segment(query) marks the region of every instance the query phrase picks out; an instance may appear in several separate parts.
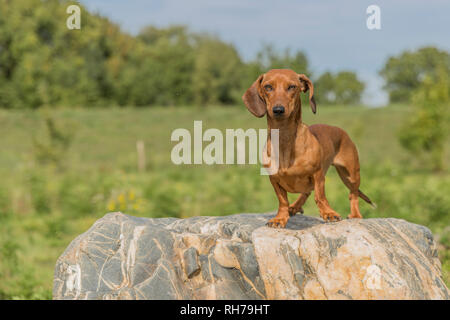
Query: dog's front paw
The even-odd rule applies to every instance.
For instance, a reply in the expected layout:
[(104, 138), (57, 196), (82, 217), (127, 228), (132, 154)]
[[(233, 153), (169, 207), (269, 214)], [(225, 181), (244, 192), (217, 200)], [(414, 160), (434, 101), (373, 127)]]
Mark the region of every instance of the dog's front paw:
[(330, 212), (328, 213), (324, 213), (321, 218), (327, 222), (333, 222), (342, 220), (341, 216), (338, 213), (334, 212)]
[(280, 217), (277, 217), (273, 218), (266, 223), (266, 226), (274, 228), (285, 228), (286, 224), (287, 224), (288, 218)]

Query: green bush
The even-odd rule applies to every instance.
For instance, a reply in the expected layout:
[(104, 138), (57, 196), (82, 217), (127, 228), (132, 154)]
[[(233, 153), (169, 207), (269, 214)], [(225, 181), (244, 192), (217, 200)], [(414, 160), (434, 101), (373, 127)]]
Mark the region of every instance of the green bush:
[(449, 128), (448, 123), (450, 119), (450, 112), (448, 111), (450, 104), (449, 94), (450, 78), (450, 71), (448, 74), (443, 68), (439, 74), (438, 80), (434, 81), (430, 77), (426, 77), (423, 81), (420, 88), (414, 95), (415, 111), (413, 115), (408, 119), (399, 131), (399, 135), (400, 143), (415, 156), (431, 163), (431, 167), (436, 171), (441, 171), (443, 168), (444, 147), (448, 136), (447, 132)]

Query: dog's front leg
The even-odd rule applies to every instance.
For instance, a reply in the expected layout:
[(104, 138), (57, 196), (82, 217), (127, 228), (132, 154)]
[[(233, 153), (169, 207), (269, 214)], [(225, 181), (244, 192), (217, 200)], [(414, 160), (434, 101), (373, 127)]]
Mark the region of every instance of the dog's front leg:
[(320, 212), (321, 217), (326, 221), (337, 221), (341, 220), (340, 215), (331, 208), (327, 199), (325, 195), (325, 175), (322, 169), (321, 169), (314, 174), (314, 186), (315, 200)]
[(270, 176), (269, 177), (272, 185), (279, 201), (279, 206), (277, 214), (275, 217), (268, 221), (267, 226), (277, 228), (284, 228), (286, 225), (289, 218), (289, 205), (287, 193), (278, 183), (274, 177)]

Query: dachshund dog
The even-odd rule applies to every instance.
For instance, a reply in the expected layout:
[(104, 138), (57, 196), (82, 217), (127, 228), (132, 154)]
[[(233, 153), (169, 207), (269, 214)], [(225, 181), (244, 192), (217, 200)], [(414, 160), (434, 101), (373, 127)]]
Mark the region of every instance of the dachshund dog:
[[(278, 165), (278, 172), (269, 176), (279, 202), (277, 215), (266, 224), (271, 227), (285, 228), (289, 218), (299, 212), (303, 213), (302, 207), (312, 191), (314, 191), (315, 201), (319, 209), (321, 217), (326, 221), (341, 221), (340, 215), (330, 207), (325, 194), (325, 176), (330, 165), (334, 166), (343, 182), (351, 192), (349, 196), (351, 211), (347, 218), (362, 218), (358, 203), (358, 197), (375, 206), (369, 198), (359, 189), (360, 183), (360, 168), (358, 154), (356, 147), (346, 132), (338, 127), (322, 124), (308, 126), (302, 122), (301, 102), (300, 93), (309, 91), (309, 99), (312, 112), (316, 114), (316, 104), (314, 98), (314, 88), (310, 79), (306, 76), (287, 69), (273, 69), (259, 77), (245, 93), (242, 98), (249, 111), (258, 118), (267, 115), (268, 135), (266, 146), (263, 155), (265, 159), (270, 158), (271, 142), (271, 129), (278, 129), (279, 138)], [(299, 198), (289, 206), (287, 192), (300, 194)]]

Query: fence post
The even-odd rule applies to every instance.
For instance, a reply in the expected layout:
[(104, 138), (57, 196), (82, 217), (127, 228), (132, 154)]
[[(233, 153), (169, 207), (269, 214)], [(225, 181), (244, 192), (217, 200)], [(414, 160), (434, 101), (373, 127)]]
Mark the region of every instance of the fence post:
[(138, 160), (138, 171), (141, 172), (145, 172), (146, 161), (145, 156), (145, 148), (144, 143), (142, 140), (138, 140), (136, 144)]

